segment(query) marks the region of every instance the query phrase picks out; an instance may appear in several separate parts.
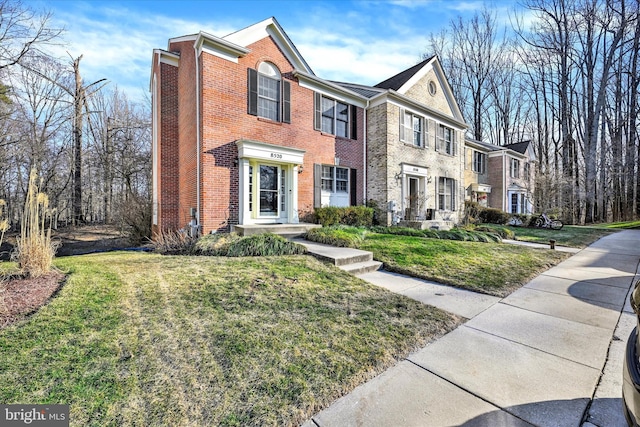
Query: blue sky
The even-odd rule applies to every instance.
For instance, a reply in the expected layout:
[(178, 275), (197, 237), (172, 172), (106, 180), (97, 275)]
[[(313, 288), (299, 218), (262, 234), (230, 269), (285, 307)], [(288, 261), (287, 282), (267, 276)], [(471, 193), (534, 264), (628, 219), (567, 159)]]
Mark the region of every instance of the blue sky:
[[(223, 36), (272, 16), (276, 18), (316, 74), (322, 78), (366, 84), (375, 84), (415, 64), (423, 53), (427, 53), (428, 36), (447, 27), (450, 21), (458, 16), (468, 17), (482, 8), (483, 2), (470, 0), (321, 1), (301, 0), (277, 1), (259, 1), (185, 0), (181, 1), (155, 0), (124, 1), (27, 0), (23, 3), (37, 10), (47, 10), (53, 13), (53, 26), (65, 28), (64, 45), (53, 47), (57, 55), (69, 60), (82, 54), (81, 68), (86, 84), (105, 77), (134, 100), (142, 99), (148, 90), (152, 49), (166, 48), (168, 38), (195, 33), (201, 30), (217, 36)], [(517, 2), (510, 0), (495, 0), (487, 2), (500, 19), (507, 20)]]

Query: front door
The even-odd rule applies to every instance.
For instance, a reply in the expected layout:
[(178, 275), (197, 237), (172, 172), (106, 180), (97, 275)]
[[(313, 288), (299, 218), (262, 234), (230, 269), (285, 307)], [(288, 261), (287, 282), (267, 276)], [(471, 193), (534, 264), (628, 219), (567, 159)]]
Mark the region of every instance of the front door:
[(419, 179), (414, 177), (408, 177), (409, 189), (409, 204), (410, 214), (408, 219), (412, 220), (416, 219), (419, 214), (418, 209), (419, 211)]
[(266, 165), (259, 165), (259, 215), (262, 217), (279, 217), (279, 196), (280, 190), (279, 186), (280, 174), (280, 169), (278, 166)]

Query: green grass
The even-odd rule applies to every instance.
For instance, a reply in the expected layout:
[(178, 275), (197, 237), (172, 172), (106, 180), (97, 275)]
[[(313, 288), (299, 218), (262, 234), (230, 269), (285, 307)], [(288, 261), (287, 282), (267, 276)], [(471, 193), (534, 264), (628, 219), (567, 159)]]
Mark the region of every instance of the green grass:
[(358, 248), (373, 252), (375, 259), (384, 263), (386, 269), (393, 271), (497, 296), (505, 296), (548, 268), (567, 258), (568, 254), (556, 251), (535, 249), (499, 243), (486, 243), (455, 241), (370, 233)]
[(640, 220), (637, 220), (633, 221), (618, 222), (610, 223), (606, 223), (602, 224), (594, 225), (594, 227), (598, 227), (612, 229), (636, 229), (640, 228)]
[(615, 230), (597, 227), (578, 226), (566, 225), (560, 230), (552, 230), (539, 228), (521, 227), (509, 227), (514, 231), (516, 240), (548, 244), (550, 239), (555, 239), (557, 245), (579, 248), (586, 247), (600, 238), (617, 231)]
[(54, 299), (33, 316), (0, 331), (0, 400), (4, 403), (70, 403), (72, 426), (189, 425), (197, 426), (298, 425), (331, 402), (395, 363), (399, 359), (456, 326), (458, 320), (451, 315), (401, 296), (390, 293), (307, 256), (236, 258), (169, 256), (135, 253), (108, 253), (56, 259), (56, 266), (69, 274), (68, 280)]

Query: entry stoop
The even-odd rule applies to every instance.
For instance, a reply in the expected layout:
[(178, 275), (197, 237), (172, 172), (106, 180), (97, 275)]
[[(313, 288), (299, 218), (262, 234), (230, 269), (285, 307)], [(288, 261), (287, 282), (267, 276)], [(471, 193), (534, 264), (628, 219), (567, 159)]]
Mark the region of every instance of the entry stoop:
[(382, 266), (382, 262), (374, 261), (372, 252), (349, 248), (337, 247), (308, 241), (301, 239), (295, 239), (294, 241), (303, 245), (307, 248), (310, 254), (322, 260), (331, 262), (338, 267), (352, 274), (356, 275), (376, 271)]
[(301, 223), (295, 224), (264, 224), (242, 225), (233, 225), (233, 231), (243, 236), (247, 236), (256, 234), (267, 233), (267, 232), (281, 235), (287, 238), (297, 237), (302, 235), (314, 228), (318, 228), (323, 227), (319, 224)]

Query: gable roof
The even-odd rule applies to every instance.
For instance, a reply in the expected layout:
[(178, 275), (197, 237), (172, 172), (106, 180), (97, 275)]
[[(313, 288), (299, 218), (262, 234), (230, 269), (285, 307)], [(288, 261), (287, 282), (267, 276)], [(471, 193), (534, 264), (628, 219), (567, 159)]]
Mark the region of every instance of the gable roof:
[(504, 145), (503, 147), (507, 149), (510, 149), (517, 152), (521, 154), (526, 154), (526, 152), (529, 146), (530, 142), (531, 141), (523, 141), (521, 142)]
[(393, 76), (386, 80), (375, 85), (374, 87), (378, 88), (387, 89), (391, 89), (397, 91), (415, 75), (419, 71), (423, 68), (422, 67), (432, 60), (436, 56), (432, 56), (417, 64)]

